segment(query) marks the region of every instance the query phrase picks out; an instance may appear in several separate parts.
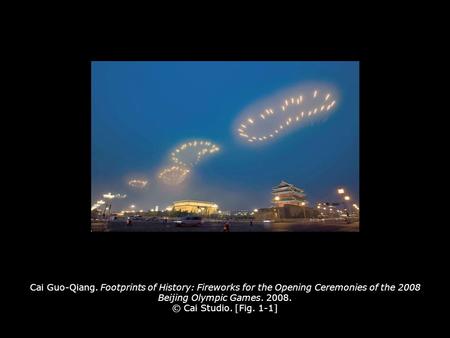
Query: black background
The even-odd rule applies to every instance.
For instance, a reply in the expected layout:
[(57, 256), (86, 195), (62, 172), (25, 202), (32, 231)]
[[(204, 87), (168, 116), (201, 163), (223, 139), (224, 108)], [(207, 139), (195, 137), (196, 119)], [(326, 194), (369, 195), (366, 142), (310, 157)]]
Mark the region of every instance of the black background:
[[(49, 40), (36, 39), (28, 45), (33, 54), (26, 62), (31, 72), (22, 79), (28, 95), (20, 104), (29, 105), (22, 116), (27, 149), (22, 174), (33, 197), (26, 197), (30, 223), (25, 219), (21, 226), (24, 242), (19, 264), (21, 293), (31, 308), (36, 310), (44, 301), (57, 307), (89, 300), (91, 313), (106, 311), (97, 307), (103, 302), (110, 304), (109, 311), (127, 315), (182, 317), (188, 314), (175, 314), (149, 296), (121, 295), (76, 295), (32, 294), (29, 290), (29, 283), (96, 283), (209, 282), (255, 282), (305, 283), (309, 282), (352, 283), (388, 282), (423, 283), (423, 292), (417, 295), (323, 296), (306, 296), (285, 307), (279, 317), (297, 317), (302, 312), (328, 318), (343, 315), (350, 318), (369, 316), (368, 310), (381, 307), (380, 315), (383, 320), (396, 321), (399, 313), (408, 314), (410, 320), (418, 315), (419, 300), (426, 292), (424, 234), (414, 221), (421, 210), (410, 203), (419, 191), (409, 175), (416, 167), (413, 142), (407, 135), (418, 106), (399, 98), (412, 97), (411, 68), (408, 63), (409, 47), (397, 45), (397, 40), (376, 34), (363, 34), (350, 25), (348, 30), (326, 32), (318, 31), (307, 39), (301, 34), (268, 36), (263, 32), (232, 38), (228, 35), (205, 37), (180, 33), (167, 38), (159, 37), (160, 31), (152, 30), (145, 37), (133, 38), (117, 29), (107, 36), (101, 33), (80, 36), (75, 32)], [(361, 232), (355, 233), (90, 233), (90, 62), (94, 60), (360, 60), (360, 122), (360, 179)], [(130, 300), (142, 306), (142, 311), (130, 305)]]

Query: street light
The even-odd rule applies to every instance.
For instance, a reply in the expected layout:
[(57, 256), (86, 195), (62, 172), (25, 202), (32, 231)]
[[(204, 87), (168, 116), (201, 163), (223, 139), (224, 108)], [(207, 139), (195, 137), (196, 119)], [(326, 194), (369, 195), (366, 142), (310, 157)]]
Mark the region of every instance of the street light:
[(258, 212), (258, 209), (254, 209), (253, 212), (256, 213)]
[(303, 202), (300, 204), (304, 207), (303, 208), (304, 219), (306, 219), (305, 206), (305, 204), (307, 203)]
[(103, 194), (103, 197), (108, 200), (109, 200), (109, 208), (107, 208), (108, 203), (99, 203), (101, 204), (105, 204), (105, 208), (103, 212), (103, 218), (106, 218), (106, 211), (109, 210), (109, 216), (111, 215), (112, 205), (112, 201), (116, 196), (110, 192), (106, 194)]
[[(347, 216), (349, 216), (348, 210), (347, 201), (350, 201), (351, 199), (349, 195), (346, 195), (343, 197), (344, 201), (344, 206), (346, 207), (345, 211), (346, 209)], [(337, 191), (339, 195), (341, 195), (345, 194), (345, 190), (342, 188), (338, 188)]]
[(280, 199), (280, 197), (279, 196), (275, 196), (274, 200), (277, 201), (281, 200)]
[(346, 195), (344, 198), (344, 204), (346, 208), (345, 210), (347, 215), (347, 223), (350, 223), (350, 214), (348, 209), (349, 209), (348, 205), (347, 205), (346, 201), (350, 201), (350, 196)]

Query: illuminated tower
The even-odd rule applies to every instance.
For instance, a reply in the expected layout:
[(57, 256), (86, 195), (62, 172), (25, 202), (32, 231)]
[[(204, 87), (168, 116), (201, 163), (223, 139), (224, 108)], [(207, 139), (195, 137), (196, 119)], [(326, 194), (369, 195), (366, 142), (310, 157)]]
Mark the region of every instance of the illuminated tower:
[(307, 204), (306, 197), (302, 189), (298, 188), (291, 184), (284, 181), (280, 181), (282, 182), (277, 186), (272, 189), (272, 202), (273, 206), (278, 207), (283, 207), (287, 205), (305, 206)]

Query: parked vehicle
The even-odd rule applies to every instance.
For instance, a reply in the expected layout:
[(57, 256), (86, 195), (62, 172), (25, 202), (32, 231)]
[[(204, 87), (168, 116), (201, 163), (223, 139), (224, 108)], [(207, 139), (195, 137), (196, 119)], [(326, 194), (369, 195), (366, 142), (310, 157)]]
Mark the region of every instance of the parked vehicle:
[(193, 226), (200, 225), (204, 222), (203, 221), (202, 217), (198, 216), (187, 216), (180, 220), (175, 221), (176, 225), (179, 226)]
[(151, 217), (145, 218), (145, 222), (146, 221), (154, 223), (159, 223), (161, 222), (160, 218), (156, 217), (152, 216), (154, 217)]

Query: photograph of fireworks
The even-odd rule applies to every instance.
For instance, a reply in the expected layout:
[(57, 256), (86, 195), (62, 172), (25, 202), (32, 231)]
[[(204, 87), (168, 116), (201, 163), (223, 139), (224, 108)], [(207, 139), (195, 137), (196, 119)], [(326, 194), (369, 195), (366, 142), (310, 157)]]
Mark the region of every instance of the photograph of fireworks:
[(91, 232), (359, 232), (359, 61), (265, 61), (221, 62), (189, 61), (96, 61), (91, 63), (91, 178)]

